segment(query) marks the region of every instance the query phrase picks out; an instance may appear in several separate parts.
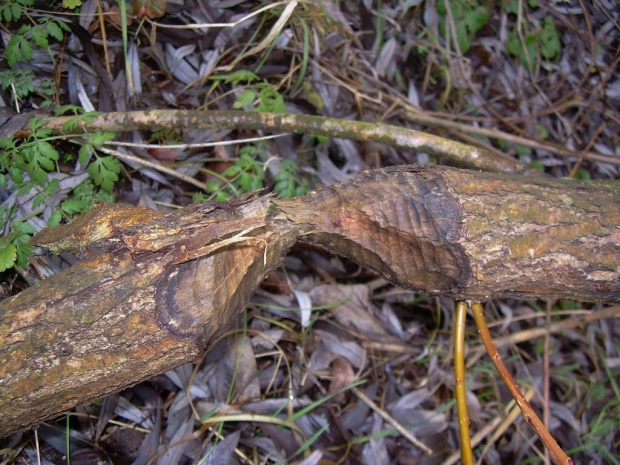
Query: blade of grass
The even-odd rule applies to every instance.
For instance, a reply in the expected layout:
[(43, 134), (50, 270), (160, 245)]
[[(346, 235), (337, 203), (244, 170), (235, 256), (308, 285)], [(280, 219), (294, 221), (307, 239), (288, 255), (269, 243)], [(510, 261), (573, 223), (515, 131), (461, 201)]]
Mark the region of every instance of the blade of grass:
[(367, 380), (361, 379), (351, 383), (343, 388), (328, 395), (316, 401), (301, 409), (297, 412), (290, 416), (287, 420), (292, 422), (297, 420), (326, 402), (335, 396), (350, 389), (353, 389), (365, 383)]
[(134, 86), (134, 82), (130, 62), (128, 54), (128, 36), (127, 13), (127, 7), (126, 0), (120, 0), (119, 4), (121, 16), (121, 29), (123, 48), (123, 53), (125, 64), (125, 69), (127, 82), (130, 95), (131, 96), (135, 95), (133, 84)]
[(294, 453), (292, 457), (294, 457), (302, 453), (308, 449), (318, 438), (322, 434), (329, 428), (330, 424), (326, 424), (318, 430), (299, 447)]
[(228, 69), (232, 69), (242, 60), (250, 56), (260, 52), (272, 44), (280, 34), (297, 5), (297, 1), (293, 0), (287, 5), (282, 14), (278, 19), (267, 36), (256, 46), (247, 52), (238, 56), (229, 66)]
[(309, 41), (309, 30), (306, 22), (301, 16), (297, 16), (303, 30), (303, 41), (302, 60), (301, 67), (297, 81), (291, 91), (291, 95), (295, 95), (305, 78), (308, 66), (309, 60), (309, 50), (310, 46)]

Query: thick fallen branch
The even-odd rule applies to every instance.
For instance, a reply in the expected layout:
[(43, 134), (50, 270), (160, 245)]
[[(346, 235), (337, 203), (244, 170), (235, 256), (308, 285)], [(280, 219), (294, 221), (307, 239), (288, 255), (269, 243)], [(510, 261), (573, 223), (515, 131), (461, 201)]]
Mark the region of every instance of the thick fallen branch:
[[(34, 425), (55, 414), (139, 382), (164, 371), (197, 359), (223, 332), (270, 270), (277, 266), (297, 239), (317, 243), (375, 270), (394, 283), (422, 293), (447, 295), (463, 300), (482, 300), (495, 297), (538, 297), (610, 302), (620, 300), (620, 187), (613, 183), (583, 183), (575, 181), (489, 174), (438, 167), (403, 166), (363, 173), (352, 181), (320, 189), (300, 199), (278, 200), (250, 195), (225, 204), (201, 203), (167, 215), (145, 209), (111, 205), (103, 206), (73, 224), (38, 234), (33, 241), (54, 251), (76, 251), (84, 256), (80, 263), (0, 304), (0, 434), (6, 434)], [(268, 214), (270, 203), (278, 207)]]

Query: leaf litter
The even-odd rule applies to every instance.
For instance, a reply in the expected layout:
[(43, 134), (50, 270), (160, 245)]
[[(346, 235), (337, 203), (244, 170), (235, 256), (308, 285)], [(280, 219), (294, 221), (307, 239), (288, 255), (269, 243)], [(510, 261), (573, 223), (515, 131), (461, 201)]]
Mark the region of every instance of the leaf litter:
[[(134, 11), (146, 12), (141, 18), (130, 16), (128, 67), (124, 67), (119, 8), (114, 2), (84, 1), (78, 23), (88, 32), (96, 52), (93, 56), (75, 36), (66, 45), (50, 43), (51, 55), (35, 49), (32, 61), (22, 64), (40, 79), (54, 75), (54, 55), (59, 58), (61, 102), (104, 111), (138, 108), (231, 109), (240, 102), (247, 111), (275, 104), (277, 110), (389, 123), (425, 130), (510, 155), (559, 176), (617, 179), (619, 175), (618, 5), (613, 2), (576, 3), (510, 2), (501, 5), (473, 4), (481, 15), (474, 21), (466, 2), (452, 2), (451, 11), (433, 1), (379, 2), (259, 2), (134, 1)], [(186, 365), (70, 414), (71, 462), (182, 464), (193, 463), (370, 463), (429, 464), (452, 463), (459, 446), (453, 389), (451, 328), (454, 305), (450, 300), (412, 294), (389, 285), (346, 260), (298, 246), (269, 278), (228, 332), (199, 363)], [(504, 336), (500, 351), (536, 407), (548, 409), (549, 429), (579, 463), (619, 463), (620, 393), (618, 389), (620, 320), (607, 317), (551, 334), (548, 338), (533, 329), (547, 326), (547, 312), (554, 321), (604, 309), (574, 302), (547, 303), (507, 301), (486, 304), (495, 336)], [(285, 135), (275, 140), (259, 142), (272, 186), (288, 160), (300, 168), (299, 176), (311, 184), (346, 180), (365, 168), (434, 161), (428, 154), (347, 141)], [(485, 357), (470, 362), (467, 381), (472, 434), (496, 423), (476, 444), (488, 464), (547, 460), (521, 415), (506, 415), (510, 397)], [(241, 139), (255, 134), (218, 130), (132, 134), (133, 143), (182, 143), (165, 157), (176, 162), (175, 171), (200, 179), (205, 186), (220, 180), (240, 154), (240, 147), (194, 147), (189, 145)], [(131, 180), (115, 185), (117, 199), (158, 208), (185, 204), (195, 188), (170, 175), (124, 160)], [(42, 463), (63, 463), (65, 418), (37, 431)], [(5, 462), (33, 461), (37, 454), (31, 432), (6, 439)], [(86, 165), (57, 175), (63, 187), (45, 205), (44, 219), (86, 176)], [(157, 155), (139, 147), (122, 147), (123, 152), (158, 164)], [(37, 223), (32, 195), (16, 211)], [(60, 269), (62, 262), (41, 258), (37, 270), (51, 267), (42, 277)], [(469, 322), (470, 354), (480, 353), (476, 331)], [(394, 427), (395, 422), (432, 451), (429, 455)], [(261, 97), (261, 87), (282, 97), (281, 102)], [(37, 96), (21, 103), (37, 109)], [(5, 50), (10, 37), (2, 31)], [(223, 193), (222, 185), (208, 194)], [(105, 66), (107, 78), (96, 70)]]

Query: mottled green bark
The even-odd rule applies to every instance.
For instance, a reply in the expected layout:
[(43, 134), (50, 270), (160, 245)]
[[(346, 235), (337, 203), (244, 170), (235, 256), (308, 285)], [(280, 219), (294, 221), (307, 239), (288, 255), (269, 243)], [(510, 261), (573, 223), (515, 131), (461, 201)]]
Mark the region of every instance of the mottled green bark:
[[(211, 129), (268, 130), (301, 134), (309, 134), (363, 141), (372, 141), (394, 146), (428, 153), (438, 158), (442, 163), (457, 167), (477, 169), (490, 172), (513, 173), (527, 173), (533, 176), (539, 176), (538, 172), (509, 157), (501, 157), (487, 151), (427, 133), (388, 124), (363, 122), (299, 114), (280, 114), (253, 112), (225, 111), (149, 110), (128, 112), (109, 113), (79, 121), (73, 132), (80, 131), (92, 132), (101, 130), (119, 132), (134, 130), (151, 131), (161, 129)], [(48, 119), (46, 126), (59, 135), (63, 132), (63, 125), (73, 117), (56, 117)]]

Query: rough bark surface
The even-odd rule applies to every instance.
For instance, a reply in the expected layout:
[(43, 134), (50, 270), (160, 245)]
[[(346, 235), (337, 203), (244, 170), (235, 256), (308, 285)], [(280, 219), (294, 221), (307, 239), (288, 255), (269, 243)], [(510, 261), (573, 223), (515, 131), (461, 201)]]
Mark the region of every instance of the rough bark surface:
[[(200, 357), (228, 326), (269, 271), (279, 263), (296, 239), (292, 229), (276, 221), (265, 227), (269, 197), (238, 200), (229, 205), (197, 204), (177, 213), (165, 215), (153, 211), (146, 222), (148, 210), (107, 205), (89, 214), (90, 220), (43, 233), (35, 239), (57, 251), (82, 249), (82, 254), (89, 258), (0, 304), (0, 434), (7, 434), (36, 424), (63, 411), (126, 387)], [(233, 237), (250, 228), (253, 237)], [(103, 221), (107, 214), (114, 218), (113, 222)], [(124, 212), (125, 221), (120, 221), (119, 212)]]
[[(68, 250), (81, 253), (84, 261), (0, 304), (0, 434), (7, 434), (36, 424), (55, 414), (134, 384), (199, 357), (228, 326), (269, 271), (277, 266), (296, 240), (313, 241), (373, 269), (395, 283), (422, 293), (449, 295), (461, 299), (482, 300), (494, 297), (544, 297), (610, 302), (620, 300), (620, 189), (618, 185), (488, 174), (437, 167), (406, 166), (366, 172), (349, 182), (321, 188), (301, 199), (276, 200), (251, 194), (226, 204), (202, 203), (169, 214), (125, 206), (104, 205), (69, 226), (40, 233), (33, 240), (57, 253)], [(268, 214), (271, 203), (278, 207)]]
[(422, 293), (440, 294), (466, 300), (483, 300), (500, 297), (567, 299), (582, 301), (612, 301), (620, 299), (620, 186), (616, 183), (585, 183), (569, 180), (509, 176), (436, 167), (406, 166), (366, 172), (349, 182), (321, 188), (307, 196), (302, 204), (297, 200), (274, 200), (289, 220), (300, 226), (304, 240), (320, 244), (375, 270), (391, 281)]

